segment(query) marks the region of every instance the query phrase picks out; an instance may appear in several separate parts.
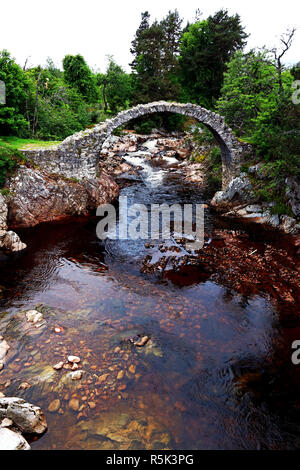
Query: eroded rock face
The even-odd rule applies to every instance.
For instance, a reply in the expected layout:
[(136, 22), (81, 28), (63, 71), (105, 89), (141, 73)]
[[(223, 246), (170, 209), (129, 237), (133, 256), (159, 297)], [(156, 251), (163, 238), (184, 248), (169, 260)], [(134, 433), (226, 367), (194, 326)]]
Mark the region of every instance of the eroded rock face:
[(9, 222), (12, 227), (31, 227), (43, 222), (58, 220), (68, 216), (86, 215), (98, 206), (105, 203), (109, 203), (117, 197), (120, 189), (113, 179), (104, 172), (97, 178), (91, 179), (87, 179), (80, 181), (70, 180), (57, 176), (50, 176), (43, 172), (22, 166), (15, 177), (10, 181), (10, 189), (14, 194), (9, 203)]
[(8, 210), (7, 205), (1, 193), (0, 194), (0, 231), (6, 231), (7, 229), (7, 216)]
[(31, 404), (27, 403), (22, 399), (15, 397), (11, 397), (7, 398), (0, 398), (0, 419), (4, 419), (7, 418), (12, 420), (14, 424), (22, 433), (31, 434), (43, 434), (47, 429), (47, 423), (41, 408)]
[(243, 203), (250, 203), (255, 200), (252, 190), (251, 184), (245, 173), (241, 173), (239, 177), (234, 178), (229, 184), (226, 190), (217, 192), (211, 202), (211, 205), (220, 210), (228, 210), (233, 207), (241, 205)]

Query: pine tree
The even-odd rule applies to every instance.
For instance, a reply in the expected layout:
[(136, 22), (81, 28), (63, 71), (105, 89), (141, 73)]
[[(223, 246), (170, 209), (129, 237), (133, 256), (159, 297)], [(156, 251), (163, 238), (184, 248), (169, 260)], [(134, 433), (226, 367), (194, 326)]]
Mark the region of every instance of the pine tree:
[(181, 25), (182, 21), (179, 17), (178, 13), (175, 9), (175, 12), (169, 12), (167, 16), (161, 22), (155, 21), (150, 25), (150, 17), (148, 12), (142, 13), (142, 18), (141, 23), (132, 42), (131, 53), (135, 56), (131, 65), (133, 72), (135, 88), (134, 99), (134, 103), (144, 103), (164, 99), (166, 100), (177, 99), (179, 95), (179, 88), (174, 77), (178, 59), (177, 58), (179, 50), (179, 42), (181, 34)]

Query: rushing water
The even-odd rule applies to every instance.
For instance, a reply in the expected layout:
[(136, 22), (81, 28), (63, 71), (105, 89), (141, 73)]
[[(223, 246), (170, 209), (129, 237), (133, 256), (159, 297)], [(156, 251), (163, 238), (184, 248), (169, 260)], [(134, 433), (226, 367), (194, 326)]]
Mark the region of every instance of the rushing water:
[[(0, 390), (8, 396), (19, 396), (42, 407), (46, 415), (49, 429), (45, 435), (31, 444), (33, 449), (268, 449), (300, 448), (299, 406), (299, 368), (291, 363), (291, 342), (300, 335), (299, 304), (277, 306), (263, 289), (252, 295), (237, 291), (208, 275), (190, 277), (186, 274), (178, 277), (176, 282), (154, 275), (140, 274), (141, 263), (147, 252), (144, 241), (109, 240), (102, 244), (96, 237), (96, 219), (90, 218), (57, 224), (45, 224), (20, 233), (29, 247), (24, 253), (0, 260), (0, 281), (2, 297), (0, 301), (0, 332), (11, 346), (7, 362), (0, 376)], [(121, 191), (131, 204), (202, 202), (201, 192), (168, 171), (174, 161), (165, 158), (155, 165), (137, 153), (125, 158), (131, 163), (141, 166), (139, 179)], [(84, 373), (82, 380), (72, 381), (67, 379), (68, 370), (55, 371), (52, 366), (61, 360), (65, 360), (69, 353), (79, 355)], [(36, 328), (28, 324), (23, 311), (37, 307), (43, 312), (45, 323)], [(133, 347), (128, 339), (139, 335), (147, 335), (152, 339), (142, 348)], [(208, 232), (221, 223), (207, 210), (205, 227)], [(276, 244), (272, 239), (259, 239), (260, 246)], [(54, 333), (54, 327), (62, 327), (62, 333)]]

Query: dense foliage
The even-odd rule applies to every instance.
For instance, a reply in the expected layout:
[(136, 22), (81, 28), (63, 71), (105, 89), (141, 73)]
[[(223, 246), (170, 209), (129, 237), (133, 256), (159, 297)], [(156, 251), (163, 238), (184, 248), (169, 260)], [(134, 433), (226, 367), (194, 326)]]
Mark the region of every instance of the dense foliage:
[(246, 43), (247, 36), (241, 24), (239, 15), (229, 16), (227, 11), (221, 10), (213, 16), (209, 16), (207, 20), (199, 21), (187, 27), (182, 36), (180, 47), (180, 56), (179, 60), (181, 81), (184, 94), (189, 101), (202, 105), (208, 108), (212, 108), (219, 96), (223, 80), (223, 75), (227, 67), (227, 63), (235, 51), (243, 48)]
[[(193, 22), (184, 26), (177, 10), (171, 11), (160, 21), (151, 21), (149, 12), (142, 13), (141, 20), (133, 39), (131, 47), (132, 56), (131, 73), (127, 73), (110, 55), (105, 73), (93, 72), (81, 55), (65, 55), (62, 71), (49, 57), (44, 67), (21, 68), (6, 50), (0, 51), (0, 80), (6, 84), (6, 104), (0, 106), (0, 135), (49, 140), (61, 140), (74, 133), (134, 105), (159, 100), (170, 100), (196, 103), (220, 112), (239, 138), (253, 144), (255, 151), (255, 161), (264, 161), (263, 171), (266, 178), (257, 189), (265, 199), (284, 198), (285, 178), (290, 175), (299, 177), (300, 119), (300, 106), (293, 103), (291, 97), (293, 80), (300, 80), (300, 68), (299, 63), (286, 70), (282, 65), (282, 57), (291, 44), (295, 30), (282, 39), (283, 50), (268, 51), (264, 50), (243, 52), (248, 37), (237, 14), (231, 16), (226, 10), (222, 9), (205, 19), (198, 15)], [(133, 121), (130, 125), (140, 132), (149, 133), (154, 127), (168, 130), (183, 129), (188, 123), (183, 116), (162, 113)], [(211, 186), (217, 185), (221, 175), (220, 155), (212, 145), (207, 161), (211, 176)], [(0, 147), (0, 187), (4, 180), (5, 174), (13, 169), (17, 156), (6, 148)], [(211, 143), (209, 134), (201, 132), (194, 136), (199, 145)], [(247, 169), (254, 161), (248, 161), (243, 166)]]
[[(295, 78), (289, 70), (284, 70), (279, 74), (274, 60), (266, 50), (257, 52), (253, 51), (246, 54), (237, 52), (228, 65), (228, 70), (224, 76), (224, 82), (221, 94), (217, 104), (217, 111), (225, 117), (226, 121), (240, 137), (254, 145), (257, 160), (264, 162), (262, 173), (266, 177), (257, 182), (258, 191), (264, 199), (275, 200), (284, 200), (285, 190), (285, 180), (287, 176), (300, 177), (299, 153), (300, 145), (300, 106), (293, 103), (292, 98), (293, 89), (292, 84)], [(249, 166), (252, 162), (246, 162), (245, 167)]]
[(4, 82), (6, 87), (6, 105), (0, 105), (0, 134), (11, 134), (20, 135), (26, 131), (27, 127), (27, 121), (25, 117), (26, 101), (29, 85), (27, 78), (20, 67), (15, 62), (11, 57), (7, 50), (0, 51), (0, 80)]
[(22, 153), (17, 150), (9, 148), (8, 146), (0, 145), (0, 189), (4, 186), (7, 175), (11, 173), (20, 163), (24, 163), (24, 157)]
[[(131, 73), (128, 73), (109, 56), (107, 70), (103, 73), (92, 71), (81, 55), (66, 55), (63, 60), (63, 70), (60, 70), (49, 57), (44, 67), (21, 68), (14, 60), (7, 51), (0, 52), (0, 79), (6, 84), (7, 102), (0, 107), (0, 135), (8, 135), (49, 140), (58, 140), (100, 121), (113, 114), (134, 105), (159, 100), (191, 101), (212, 108), (219, 94), (226, 63), (235, 51), (244, 45), (246, 37), (238, 15), (229, 16), (227, 11), (222, 10), (205, 20), (196, 19), (194, 23), (182, 27), (183, 20), (179, 17), (178, 10), (169, 12), (161, 21), (156, 20), (151, 22), (149, 12), (144, 12), (141, 16), (141, 22), (133, 39), (131, 49), (133, 60), (131, 64)], [(138, 120), (131, 124), (141, 131), (149, 131), (154, 127), (164, 127), (168, 130), (182, 128), (185, 119), (181, 117), (161, 114)]]

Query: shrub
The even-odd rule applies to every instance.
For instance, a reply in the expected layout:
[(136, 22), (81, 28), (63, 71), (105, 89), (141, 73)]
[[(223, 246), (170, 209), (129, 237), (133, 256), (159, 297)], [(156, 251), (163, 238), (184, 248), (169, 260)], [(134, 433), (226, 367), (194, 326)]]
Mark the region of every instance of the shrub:
[(0, 189), (4, 186), (6, 179), (7, 175), (11, 173), (19, 164), (24, 163), (26, 159), (21, 152), (18, 151), (5, 146), (0, 146)]

